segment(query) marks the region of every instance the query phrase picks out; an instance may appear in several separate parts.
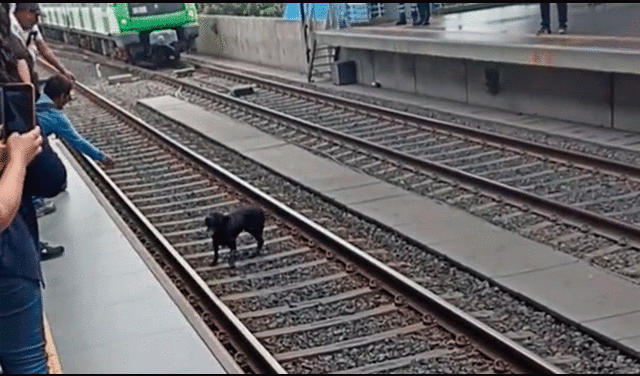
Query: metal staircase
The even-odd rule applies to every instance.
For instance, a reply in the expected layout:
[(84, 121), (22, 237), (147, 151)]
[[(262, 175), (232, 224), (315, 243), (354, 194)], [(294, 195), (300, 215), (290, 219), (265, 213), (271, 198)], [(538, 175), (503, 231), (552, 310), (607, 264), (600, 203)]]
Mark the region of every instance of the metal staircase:
[(308, 82), (314, 82), (314, 80), (323, 79), (331, 79), (331, 65), (338, 60), (340, 47), (329, 46), (325, 45), (318, 46), (315, 38), (312, 43), (309, 60), (308, 62), (307, 75)]

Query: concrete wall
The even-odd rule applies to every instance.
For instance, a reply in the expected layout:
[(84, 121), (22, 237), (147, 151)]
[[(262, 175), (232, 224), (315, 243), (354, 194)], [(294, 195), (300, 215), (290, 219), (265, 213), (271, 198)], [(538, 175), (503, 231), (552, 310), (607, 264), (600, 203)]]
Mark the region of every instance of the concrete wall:
[(219, 57), (243, 61), (300, 72), (306, 72), (306, 61), (304, 41), (301, 24), (297, 22), (287, 21), (275, 18), (199, 15), (200, 32), (195, 44), (198, 52)]
[[(492, 63), (472, 60), (355, 49), (342, 49), (341, 61), (354, 60), (356, 64), (358, 83), (369, 86), (375, 80), (384, 88), (506, 110), (517, 113), (535, 114), (547, 117), (595, 125), (640, 132), (640, 76), (627, 74), (500, 63)], [(485, 68), (494, 68), (498, 70), (500, 79), (500, 91), (496, 94), (490, 94), (486, 84)]]

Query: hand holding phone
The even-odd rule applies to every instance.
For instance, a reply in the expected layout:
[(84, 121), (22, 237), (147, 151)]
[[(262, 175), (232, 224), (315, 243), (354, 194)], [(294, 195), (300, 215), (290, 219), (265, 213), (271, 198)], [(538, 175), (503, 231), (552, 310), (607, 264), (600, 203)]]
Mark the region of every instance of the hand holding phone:
[(2, 139), (6, 140), (9, 135), (14, 132), (25, 133), (31, 130), (35, 127), (35, 91), (33, 85), (29, 83), (13, 83), (3, 85), (0, 92), (2, 97), (1, 103), (3, 128), (2, 131)]
[(7, 160), (15, 158), (26, 165), (30, 164), (33, 160), (42, 150), (43, 135), (41, 135), (40, 128), (37, 127), (26, 133), (22, 134), (14, 133), (8, 137), (5, 146), (6, 150)]

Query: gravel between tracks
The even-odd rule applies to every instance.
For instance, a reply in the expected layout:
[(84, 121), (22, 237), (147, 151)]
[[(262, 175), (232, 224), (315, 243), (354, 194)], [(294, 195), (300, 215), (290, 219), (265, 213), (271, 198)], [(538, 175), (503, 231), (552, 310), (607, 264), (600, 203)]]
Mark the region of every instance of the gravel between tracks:
[[(235, 173), (242, 173), (248, 181), (272, 193), (279, 192), (278, 198), (295, 209), (317, 208), (314, 218), (328, 218), (339, 221), (355, 235), (366, 238), (368, 242), (377, 247), (394, 251), (387, 261), (393, 261), (396, 268), (436, 293), (443, 295), (452, 303), (466, 311), (478, 313), (480, 319), (502, 333), (532, 332), (531, 336), (519, 341), (528, 348), (543, 357), (560, 356), (565, 357), (565, 363), (558, 365), (565, 371), (575, 373), (640, 373), (640, 366), (637, 360), (624, 356), (581, 332), (556, 320), (551, 316), (520, 301), (487, 282), (459, 270), (447, 262), (412, 245), (397, 236), (344, 211), (268, 172), (238, 156), (232, 156), (219, 147), (211, 153), (225, 156), (216, 162)], [(107, 86), (104, 81), (97, 78), (93, 64), (65, 59), (63, 63), (74, 72), (81, 82), (86, 82), (108, 98), (120, 103), (130, 103), (125, 107), (137, 114), (136, 110), (131, 104), (137, 99), (167, 94), (176, 91), (161, 84), (144, 82), (111, 86)], [(444, 372), (457, 370), (426, 370), (419, 363), (397, 371), (401, 372), (418, 371), (437, 371)], [(274, 297), (273, 307), (277, 306), (283, 297)], [(308, 292), (309, 296), (315, 294), (311, 285)]]

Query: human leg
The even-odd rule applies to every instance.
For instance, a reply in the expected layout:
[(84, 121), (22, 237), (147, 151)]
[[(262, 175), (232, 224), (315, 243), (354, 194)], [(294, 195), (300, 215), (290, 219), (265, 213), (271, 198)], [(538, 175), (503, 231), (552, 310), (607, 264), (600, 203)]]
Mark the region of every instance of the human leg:
[(541, 23), (541, 28), (538, 32), (537, 34), (541, 34), (545, 32), (550, 33), (550, 3), (540, 3), (541, 13), (542, 22)]
[(40, 287), (37, 281), (32, 281), (21, 278), (8, 278), (2, 277), (0, 283), (0, 365), (4, 374), (33, 373), (48, 373), (43, 322), (42, 299)]
[(411, 13), (413, 24), (413, 26), (415, 26), (419, 25), (421, 21), (419, 12), (418, 11), (418, 4), (416, 3), (411, 3)]
[(417, 10), (419, 21), (415, 24), (419, 25), (426, 24), (428, 25), (428, 18), (426, 9), (428, 9), (429, 4), (427, 3), (417, 3)]
[(431, 3), (424, 3), (424, 9), (423, 16), (424, 20), (423, 21), (423, 25), (428, 25), (430, 24), (429, 19), (430, 21), (430, 13)]
[(557, 3), (557, 7), (559, 20), (559, 29), (561, 33), (562, 33), (566, 32), (567, 26), (567, 13), (568, 3)]
[(408, 22), (406, 22), (405, 3), (398, 3), (398, 8), (397, 8), (399, 16), (399, 19), (396, 25), (404, 25)]

